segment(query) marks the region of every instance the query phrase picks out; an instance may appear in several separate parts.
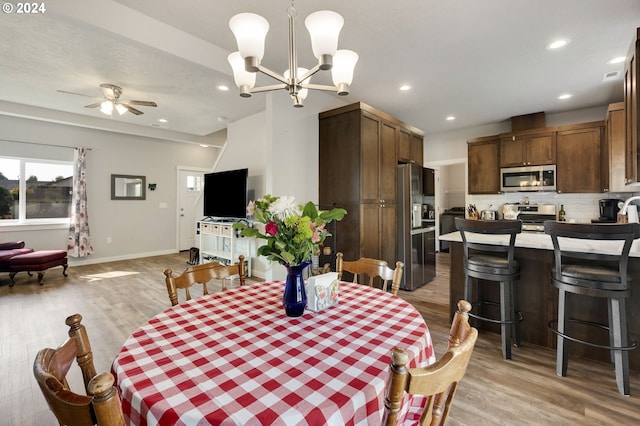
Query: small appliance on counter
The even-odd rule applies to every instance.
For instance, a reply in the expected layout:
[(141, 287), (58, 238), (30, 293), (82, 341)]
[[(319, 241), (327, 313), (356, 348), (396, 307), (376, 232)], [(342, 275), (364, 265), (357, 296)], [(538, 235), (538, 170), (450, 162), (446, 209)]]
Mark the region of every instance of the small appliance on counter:
[(480, 219), (483, 220), (498, 220), (499, 218), (498, 211), (496, 210), (492, 210), (493, 205), (489, 205), (489, 209), (480, 211)]
[(556, 220), (556, 204), (504, 204), (502, 211), (504, 219), (509, 220), (520, 220), (523, 222), (522, 227), (522, 231), (537, 232), (544, 232), (544, 220)]
[(592, 223), (617, 223), (617, 214), (624, 201), (619, 199), (600, 199), (599, 202), (599, 213), (600, 215), (598, 219), (592, 219)]

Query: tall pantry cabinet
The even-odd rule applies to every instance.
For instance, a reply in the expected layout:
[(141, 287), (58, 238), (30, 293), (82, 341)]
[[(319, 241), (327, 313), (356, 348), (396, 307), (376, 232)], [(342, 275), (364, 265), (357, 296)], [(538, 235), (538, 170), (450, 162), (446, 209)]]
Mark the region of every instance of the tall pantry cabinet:
[(346, 209), (348, 213), (343, 220), (337, 223), (336, 236), (337, 250), (342, 251), (345, 259), (350, 260), (366, 257), (386, 260), (393, 269), (397, 258), (397, 182), (398, 140), (400, 131), (409, 131), (414, 138), (423, 138), (423, 133), (378, 110), (363, 103), (356, 103), (319, 114), (319, 204), (324, 205), (335, 205)]

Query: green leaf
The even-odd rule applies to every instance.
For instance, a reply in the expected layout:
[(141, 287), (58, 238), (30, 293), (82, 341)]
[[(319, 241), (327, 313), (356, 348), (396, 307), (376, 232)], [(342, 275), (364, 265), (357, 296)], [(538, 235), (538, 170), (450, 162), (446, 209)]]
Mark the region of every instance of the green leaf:
[(338, 221), (342, 220), (347, 213), (348, 212), (344, 209), (340, 208), (335, 208), (330, 211), (322, 212), (320, 213), (320, 217), (326, 222), (330, 222), (334, 220)]
[(305, 205), (303, 209), (302, 216), (307, 216), (314, 220), (318, 217), (318, 211), (314, 203), (313, 203), (309, 201)]

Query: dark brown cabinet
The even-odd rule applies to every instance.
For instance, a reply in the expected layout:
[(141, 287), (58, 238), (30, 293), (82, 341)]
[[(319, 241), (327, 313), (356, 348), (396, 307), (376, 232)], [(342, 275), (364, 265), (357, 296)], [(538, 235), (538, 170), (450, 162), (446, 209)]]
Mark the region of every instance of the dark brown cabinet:
[(631, 190), (625, 186), (625, 116), (624, 103), (621, 102), (609, 105), (605, 122), (604, 146), (606, 147), (604, 151), (602, 168), (603, 188), (603, 192), (623, 192)]
[(423, 156), (424, 158), (423, 149), (423, 137), (415, 134), (411, 134), (411, 162), (420, 165), (422, 168), (423, 164)]
[(423, 136), (416, 134), (405, 128), (399, 126), (397, 130), (398, 140), (398, 161), (406, 163), (413, 163), (423, 166)]
[(428, 168), (423, 168), (423, 194), (429, 196), (435, 196), (435, 170)]
[(541, 133), (500, 135), (500, 167), (517, 167), (535, 165), (547, 165), (556, 163), (556, 145), (555, 132), (546, 131)]
[(478, 138), (468, 141), (468, 192), (471, 194), (496, 194), (500, 192), (500, 153), (498, 136), (491, 136)]
[(348, 212), (344, 219), (336, 224), (336, 246), (348, 260), (369, 257), (387, 260), (390, 265), (394, 265), (397, 259), (397, 167), (401, 139), (406, 138), (411, 155), (411, 141), (414, 136), (422, 141), (423, 134), (417, 129), (407, 125), (387, 114), (363, 103), (356, 103), (319, 114), (319, 203), (323, 205), (335, 205), (345, 208)]
[(603, 122), (597, 122), (573, 126), (573, 128), (563, 128), (557, 132), (557, 192), (562, 193), (601, 193), (603, 188), (602, 175), (602, 157), (605, 153), (603, 151)]
[(636, 34), (630, 47), (626, 58), (624, 70), (624, 96), (625, 118), (625, 180), (626, 184), (639, 182), (638, 169), (639, 171), (639, 164), (638, 140), (640, 121), (639, 117), (640, 111), (637, 85), (640, 78), (640, 71), (638, 67), (637, 61), (640, 56), (640, 28), (638, 28)]

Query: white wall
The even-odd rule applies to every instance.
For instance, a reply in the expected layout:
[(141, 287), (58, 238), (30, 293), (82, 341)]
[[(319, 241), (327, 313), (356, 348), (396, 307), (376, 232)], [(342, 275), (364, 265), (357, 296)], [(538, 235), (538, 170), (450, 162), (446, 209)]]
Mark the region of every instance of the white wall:
[[(80, 260), (70, 259), (70, 265), (93, 263), (177, 252), (177, 166), (211, 169), (219, 153), (219, 148), (203, 148), (196, 144), (180, 143), (20, 118), (0, 116), (1, 139), (0, 152), (2, 156), (25, 156), (37, 158), (58, 158), (72, 160), (74, 146), (85, 146), (91, 149), (87, 155), (87, 185), (89, 218), (94, 254)], [(67, 227), (44, 227), (8, 226), (0, 223), (0, 241), (24, 240), (28, 246), (37, 249), (66, 249)], [(157, 183), (157, 190), (146, 192), (146, 201), (114, 200), (110, 199), (110, 174), (146, 175), (147, 183)], [(27, 144), (28, 142), (49, 145), (62, 145), (68, 148)], [(169, 208), (160, 208), (160, 203), (166, 203)], [(107, 237), (111, 237), (112, 243), (106, 244)]]

